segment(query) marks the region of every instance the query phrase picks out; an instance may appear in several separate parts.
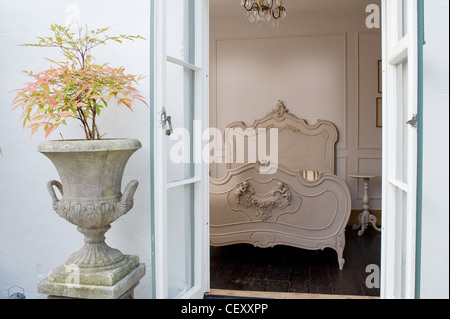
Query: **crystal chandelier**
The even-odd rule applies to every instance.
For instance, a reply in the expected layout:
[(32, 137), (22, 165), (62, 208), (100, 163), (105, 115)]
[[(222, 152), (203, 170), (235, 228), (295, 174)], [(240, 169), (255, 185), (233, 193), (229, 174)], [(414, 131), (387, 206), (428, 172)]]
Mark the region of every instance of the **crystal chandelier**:
[(283, 8), (282, 0), (242, 0), (241, 5), (246, 9), (246, 15), (251, 23), (255, 22), (258, 26), (265, 22), (272, 23), (272, 26), (278, 26), (279, 20), (285, 18), (287, 14), (284, 6)]

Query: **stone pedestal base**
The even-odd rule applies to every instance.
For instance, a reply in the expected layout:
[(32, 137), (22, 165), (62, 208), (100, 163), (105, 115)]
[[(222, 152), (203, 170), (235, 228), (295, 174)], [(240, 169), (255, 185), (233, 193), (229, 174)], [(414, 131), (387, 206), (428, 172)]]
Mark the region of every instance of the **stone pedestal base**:
[(66, 265), (61, 266), (55, 269), (49, 276), (38, 283), (38, 293), (47, 295), (53, 299), (69, 298), (82, 299), (133, 299), (134, 289), (145, 274), (145, 264), (139, 262), (139, 258), (135, 256), (125, 256), (126, 261), (118, 268), (108, 269), (98, 272), (89, 273), (82, 270), (80, 272)]

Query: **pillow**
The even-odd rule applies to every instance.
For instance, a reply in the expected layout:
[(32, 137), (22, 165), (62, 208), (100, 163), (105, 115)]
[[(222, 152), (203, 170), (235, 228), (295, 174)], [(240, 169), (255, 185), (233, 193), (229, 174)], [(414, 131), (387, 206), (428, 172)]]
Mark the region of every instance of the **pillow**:
[(315, 181), (317, 180), (321, 177), (322, 173), (318, 171), (301, 171), (303, 178), (309, 181)]

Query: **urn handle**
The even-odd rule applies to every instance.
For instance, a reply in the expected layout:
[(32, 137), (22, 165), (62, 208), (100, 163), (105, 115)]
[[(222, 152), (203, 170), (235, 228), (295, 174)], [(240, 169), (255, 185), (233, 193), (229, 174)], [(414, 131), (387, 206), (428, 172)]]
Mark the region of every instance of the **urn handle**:
[(113, 215), (113, 219), (115, 220), (126, 214), (133, 208), (134, 204), (134, 196), (136, 191), (139, 184), (139, 182), (135, 180), (133, 180), (126, 187), (120, 202), (119, 202)]
[(130, 182), (125, 189), (124, 193), (122, 197), (122, 202), (131, 201), (133, 201), (134, 196), (136, 191), (139, 184), (140, 183), (136, 180), (134, 180)]
[(63, 187), (61, 183), (57, 181), (54, 180), (47, 183), (47, 189), (54, 203), (55, 202), (59, 202), (59, 200), (53, 187), (55, 186), (60, 192), (63, 196)]

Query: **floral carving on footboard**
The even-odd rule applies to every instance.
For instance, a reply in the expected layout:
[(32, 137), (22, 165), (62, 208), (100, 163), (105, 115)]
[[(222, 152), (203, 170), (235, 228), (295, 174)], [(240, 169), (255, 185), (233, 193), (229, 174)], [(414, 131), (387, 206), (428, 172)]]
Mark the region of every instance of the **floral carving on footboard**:
[(272, 217), (272, 213), (274, 209), (283, 209), (287, 207), (291, 204), (292, 195), (288, 186), (281, 182), (279, 182), (277, 187), (273, 188), (268, 194), (257, 194), (249, 181), (245, 181), (238, 185), (234, 195), (235, 203), (245, 208), (255, 208), (256, 210), (255, 216), (261, 220), (265, 221)]

